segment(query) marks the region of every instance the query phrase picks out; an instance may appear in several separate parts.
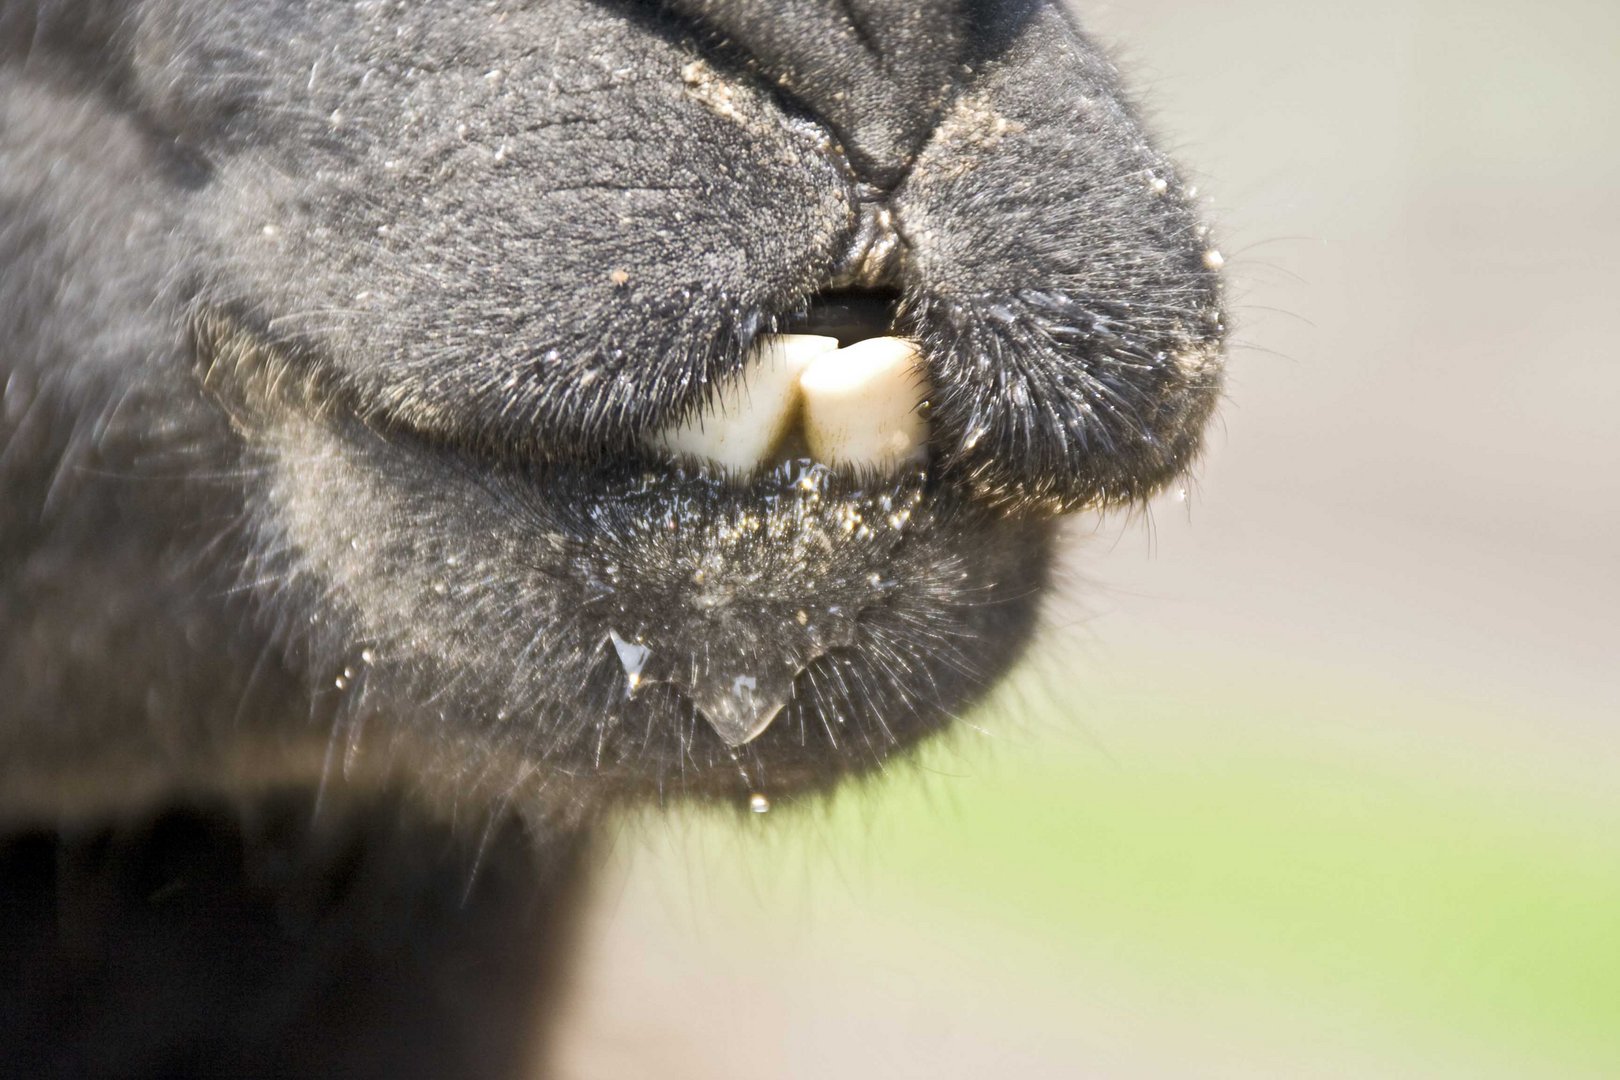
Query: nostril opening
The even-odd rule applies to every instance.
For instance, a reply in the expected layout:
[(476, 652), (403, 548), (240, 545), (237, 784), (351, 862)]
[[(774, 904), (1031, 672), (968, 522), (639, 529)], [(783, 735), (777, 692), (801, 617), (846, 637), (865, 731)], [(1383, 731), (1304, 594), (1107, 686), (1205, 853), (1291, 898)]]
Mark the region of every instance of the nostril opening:
[(836, 338), (842, 348), (860, 341), (892, 334), (899, 297), (898, 291), (887, 289), (828, 290), (815, 296), (803, 311), (788, 316), (781, 321), (781, 333), (822, 335)]

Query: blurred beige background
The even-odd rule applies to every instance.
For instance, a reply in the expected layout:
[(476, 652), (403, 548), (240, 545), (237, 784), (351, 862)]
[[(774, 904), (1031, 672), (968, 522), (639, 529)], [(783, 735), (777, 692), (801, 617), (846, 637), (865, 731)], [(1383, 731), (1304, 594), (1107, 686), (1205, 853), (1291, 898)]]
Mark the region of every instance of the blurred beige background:
[[(836, 821), (775, 814), (737, 826), (627, 825), (606, 872), (558, 1071), (573, 1080), (605, 1078), (1610, 1075), (1602, 1025), (1573, 1030), (1605, 982), (1620, 911), (1602, 902), (1620, 864), (1620, 733), (1620, 432), (1620, 4), (1610, 0), (1135, 1), (1080, 5), (1087, 26), (1115, 49), (1157, 127), (1206, 192), (1233, 275), (1236, 337), (1225, 416), (1193, 488), (1138, 519), (1077, 527), (1068, 583), (1039, 658), (908, 797), (934, 831), (891, 825), (885, 792), (861, 793)], [(1030, 829), (1007, 832), (1008, 863), (963, 856), (960, 883), (915, 869), (919, 843), (950, 867), (952, 837), (975, 835), (981, 788), (1016, 792)], [(1210, 867), (1186, 878), (1209, 899), (1163, 896), (1206, 839), (1223, 866), (1239, 855), (1279, 874), (1275, 887), (1236, 892)], [(1099, 889), (1040, 901), (1040, 919), (1015, 902), (969, 902), (1019, 865)], [(1525, 892), (1549, 877), (1526, 861), (1566, 843), (1580, 846), (1556, 905)], [(1457, 949), (1411, 958), (1481, 911), (1495, 880), (1503, 885)], [(1226, 952), (1202, 946), (1248, 918), (1258, 927), (1252, 970), (1236, 931)], [(1130, 862), (1160, 834), (1181, 843), (1151, 875)], [(1268, 799), (1250, 820), (1235, 801), (1251, 764)], [(1064, 799), (1089, 798), (1090, 785), (1126, 792), (1077, 821)], [(1450, 1011), (1488, 976), (1500, 991), (1455, 1023)], [(1108, 908), (1103, 889), (1133, 873), (1145, 884)], [(1025, 762), (1079, 761), (1072, 785)], [(1271, 838), (1297, 810), (1304, 839), (1293, 848)], [(1162, 806), (1165, 820), (1096, 838)], [(1466, 874), (1448, 861), (1479, 842)], [(1307, 898), (1267, 915), (1271, 895)], [(1157, 903), (1181, 913), (1152, 923)], [(1520, 968), (1495, 963), (1517, 947)]]

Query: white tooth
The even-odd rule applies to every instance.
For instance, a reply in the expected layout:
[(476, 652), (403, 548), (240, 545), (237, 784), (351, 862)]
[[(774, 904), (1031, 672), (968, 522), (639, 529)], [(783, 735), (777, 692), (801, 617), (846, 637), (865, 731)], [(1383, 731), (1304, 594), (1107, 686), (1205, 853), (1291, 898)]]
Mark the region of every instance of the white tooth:
[(799, 375), (819, 355), (838, 348), (835, 338), (813, 335), (774, 335), (761, 338), (745, 361), (740, 377), (719, 388), (700, 412), (680, 424), (654, 434), (654, 446), (676, 454), (708, 459), (735, 473), (748, 473), (762, 463), (795, 413), (799, 395)]
[(815, 458), (824, 462), (886, 468), (921, 455), (927, 440), (926, 423), (918, 408), (928, 393), (917, 344), (894, 336), (864, 339), (846, 348), (817, 356), (799, 379), (804, 401), (806, 439)]

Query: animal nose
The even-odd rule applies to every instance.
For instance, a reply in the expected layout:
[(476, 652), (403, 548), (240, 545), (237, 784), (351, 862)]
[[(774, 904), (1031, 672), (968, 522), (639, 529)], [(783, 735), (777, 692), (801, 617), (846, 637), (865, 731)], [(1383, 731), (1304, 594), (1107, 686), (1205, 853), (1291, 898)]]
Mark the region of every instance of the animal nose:
[(948, 98), (965, 54), (968, 23), (965, 0), (793, 0), (785, 5), (761, 4), (754, 0), (672, 0), (670, 7), (709, 26), (720, 36), (746, 52), (752, 66), (812, 111), (836, 135), (860, 177), (879, 187), (892, 187), (922, 146)]

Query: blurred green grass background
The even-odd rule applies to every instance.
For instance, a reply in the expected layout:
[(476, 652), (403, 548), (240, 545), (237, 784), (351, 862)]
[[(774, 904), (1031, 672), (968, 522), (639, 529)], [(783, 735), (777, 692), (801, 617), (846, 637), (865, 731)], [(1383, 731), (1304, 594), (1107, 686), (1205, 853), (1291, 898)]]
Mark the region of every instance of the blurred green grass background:
[[(693, 811), (627, 826), (619, 855), (637, 870), (608, 887), (608, 925), (628, 919), (638, 934), (604, 955), (614, 1017), (596, 1029), (631, 1062), (656, 1052), (672, 1076), (1345, 1076), (1620, 1077), (1620, 800), (1606, 763), (1563, 754), (1487, 704), (1418, 696), (1405, 686), (1273, 678), (1247, 685), (1225, 669), (1178, 672), (1115, 668), (1104, 689), (1057, 697), (1053, 675), (1028, 674), (984, 712), (984, 729), (925, 751), (911, 776), (895, 776), (806, 807), (779, 807), (759, 819), (737, 811)], [(596, 1058), (569, 1075), (631, 1076), (634, 1066)], [(647, 1033), (648, 1010), (670, 1016), (669, 1030)], [(1075, 715), (1114, 719), (1076, 728)]]
[[(1192, 981), (1214, 998), (1243, 998), (1257, 1028), (1294, 1012), (1311, 1011), (1330, 1024), (1347, 1015), (1393, 1047), (1540, 1066), (1543, 1075), (1620, 1075), (1620, 800), (1582, 798), (1564, 789), (1507, 791), (1445, 741), (1402, 761), (1342, 760), (1275, 736), (1264, 743), (1183, 745), (1177, 753), (1112, 761), (1099, 755), (1021, 756), (961, 798), (960, 813), (942, 821), (915, 792), (898, 791), (887, 811), (896, 818), (884, 879), (891, 887), (951, 895), (977, 915), (1040, 926), (1047, 946), (1130, 969), (1139, 977)], [(1252, 732), (1256, 711), (1281, 724), (1291, 718), (1288, 704), (1258, 693), (1253, 700), (1218, 703), (1230, 736)], [(1188, 703), (1161, 696), (1152, 708), (1187, 708)]]

